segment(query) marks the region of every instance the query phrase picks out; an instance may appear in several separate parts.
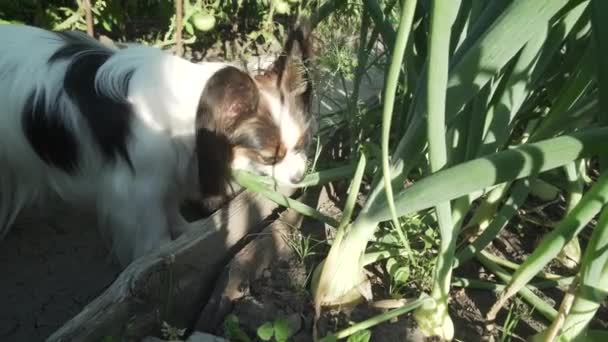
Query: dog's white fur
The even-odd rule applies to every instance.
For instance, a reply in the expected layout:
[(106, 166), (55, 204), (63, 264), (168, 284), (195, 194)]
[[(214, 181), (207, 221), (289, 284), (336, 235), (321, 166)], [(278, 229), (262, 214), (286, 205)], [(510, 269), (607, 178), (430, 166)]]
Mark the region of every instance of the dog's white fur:
[[(57, 196), (69, 204), (94, 208), (98, 215), (102, 229), (111, 241), (113, 251), (121, 264), (126, 265), (136, 258), (172, 239), (171, 227), (183, 227), (187, 224), (179, 212), (179, 205), (185, 197), (194, 196), (191, 190), (198, 190), (196, 157), (194, 152), (195, 118), (200, 95), (209, 77), (228, 64), (210, 63), (195, 64), (151, 47), (136, 46), (117, 51), (99, 70), (96, 76), (96, 87), (98, 92), (117, 99), (126, 100), (133, 105), (134, 114), (127, 150), (135, 172), (131, 170), (127, 162), (119, 157), (113, 164), (104, 160), (87, 126), (81, 116), (74, 114), (78, 109), (62, 91), (62, 82), (69, 61), (47, 62), (53, 53), (64, 44), (55, 34), (34, 27), (2, 25), (0, 31), (0, 237), (4, 236), (20, 210), (26, 205), (52, 200)], [(68, 174), (43, 162), (32, 148), (22, 130), (22, 113), (29, 96), (35, 88), (49, 102), (59, 99), (63, 121), (75, 133), (80, 151), (80, 165), (74, 174)], [(306, 158), (302, 155), (291, 155), (272, 172), (277, 177), (288, 183), (295, 173), (303, 172)], [(284, 118), (287, 132), (286, 138), (295, 137), (298, 129), (278, 102), (273, 109), (273, 116)], [(125, 85), (121, 83), (122, 73), (135, 70), (130, 80), (127, 99), (121, 99)], [(234, 160), (234, 168), (256, 169), (248, 160)]]

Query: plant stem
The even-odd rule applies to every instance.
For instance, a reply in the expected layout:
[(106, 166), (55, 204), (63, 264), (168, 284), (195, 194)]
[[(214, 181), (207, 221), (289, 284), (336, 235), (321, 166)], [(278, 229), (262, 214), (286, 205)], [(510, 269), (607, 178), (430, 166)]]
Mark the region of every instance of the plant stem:
[[(485, 256), (501, 267), (505, 267), (514, 271), (518, 269), (518, 268), (522, 266), (516, 263), (486, 252)], [(537, 274), (538, 278), (539, 277), (550, 280), (560, 279), (561, 277), (559, 275), (543, 271), (542, 271)]]
[[(430, 168), (433, 173), (439, 171), (447, 165), (446, 123), (446, 92), (448, 81), (451, 26), (460, 6), (460, 1), (450, 1), (449, 5), (438, 0), (432, 0), (431, 5), (430, 28), (428, 41), (429, 49), (426, 96), (426, 106), (428, 110), (427, 129)], [(434, 301), (433, 305), (421, 306), (416, 312), (414, 316), (422, 331), (427, 336), (438, 336), (446, 340), (452, 340), (454, 333), (454, 326), (448, 312), (448, 303), (453, 261), (457, 238), (457, 230), (452, 221), (452, 211), (450, 201), (439, 202), (435, 207), (441, 236), (438, 256), (434, 271), (434, 278), (431, 296)], [(385, 181), (385, 186), (391, 185), (390, 180)]]
[(85, 13), (86, 24), (87, 28), (87, 34), (92, 37), (94, 36), (94, 27), (92, 11), (91, 6), (91, 2), (94, 0), (83, 0), (83, 5)]
[(384, 102), (382, 116), (382, 166), (387, 202), (392, 218), (392, 222), (399, 236), (404, 247), (409, 250), (409, 244), (406, 238), (399, 222), (394, 203), (390, 169), (389, 152), (389, 143), (391, 123), (395, 101), (395, 96), (399, 79), (401, 66), (403, 61), (407, 44), (416, 7), (417, 0), (407, 0), (401, 12), (401, 16), (396, 41), (394, 48), (388, 73), (384, 95)]
[[(364, 153), (361, 154), (346, 202), (341, 220), (338, 226), (335, 239), (326, 259), (321, 267), (319, 278), (317, 283), (312, 284), (313, 289), (315, 313), (315, 321), (313, 334), (316, 338), (316, 322), (320, 316), (321, 308), (332, 282), (332, 275), (335, 274), (340, 262), (339, 258), (341, 245), (343, 237), (346, 233), (346, 229), (350, 222), (352, 214), (360, 188), (364, 174), (366, 162), (366, 157)], [(356, 267), (360, 267), (359, 262), (356, 262)]]
[[(506, 284), (497, 283), (474, 279), (455, 277), (451, 286), (458, 287), (480, 289), (496, 291), (502, 291), (506, 288)], [(559, 279), (549, 280), (544, 280), (532, 283), (530, 285), (537, 289), (541, 289), (558, 287), (569, 286), (573, 282), (575, 277), (563, 277)], [(485, 254), (486, 256), (489, 254)]]
[[(495, 211), (495, 206), (502, 197), (506, 193), (508, 188), (506, 185), (499, 187), (492, 191), (486, 200), (479, 207), (471, 221), (473, 224), (478, 223), (483, 232), (470, 244), (463, 248), (458, 252), (454, 261), (454, 267), (461, 265), (474, 256), (476, 252), (484, 249), (499, 233), (507, 224), (512, 217), (528, 196), (529, 188), (529, 183), (527, 180), (517, 181), (513, 187), (509, 196), (499, 211), (497, 215), (494, 215)], [(485, 227), (491, 216), (495, 216), (490, 224)]]
[(264, 184), (257, 181), (256, 176), (246, 172), (234, 172), (233, 175), (238, 184), (249, 190), (261, 194), (279, 205), (290, 208), (303, 215), (311, 217), (335, 227), (337, 227), (339, 223), (334, 219), (323, 214), (311, 207), (299, 201), (290, 198), (282, 194), (266, 188)]
[(557, 318), (553, 321), (551, 325), (548, 329), (547, 334), (545, 338), (545, 342), (552, 342), (557, 336), (559, 332), (563, 326), (565, 319), (569, 312), (572, 306), (575, 296), (575, 291), (577, 287), (578, 282), (574, 280), (570, 285), (561, 302)]
[[(297, 184), (292, 185), (297, 188), (304, 188), (323, 185), (336, 180), (352, 177), (355, 172), (356, 167), (355, 163), (350, 165), (346, 165), (311, 173), (305, 176), (303, 180)], [(256, 179), (260, 182), (270, 186), (276, 185), (276, 181), (270, 177), (260, 176)], [(366, 163), (366, 171), (369, 171), (377, 166), (377, 162), (373, 160)]]
[[(175, 0), (175, 42), (176, 46), (175, 47), (175, 51), (176, 55), (181, 57), (183, 54), (183, 44), (182, 40), (183, 22), (183, 0)], [(185, 0), (188, 1), (190, 0)]]
[(602, 208), (608, 201), (608, 172), (604, 172), (593, 186), (585, 195), (574, 209), (560, 223), (551, 233), (547, 234), (543, 240), (534, 251), (515, 272), (507, 288), (492, 307), (487, 315), (487, 320), (492, 321), (495, 319), (497, 313), (507, 300), (516, 293), (528, 282), (551, 260), (558, 255), (566, 243), (573, 239)]
[(391, 310), (387, 312), (371, 318), (353, 325), (352, 326), (322, 339), (321, 341), (332, 341), (333, 338), (338, 339), (345, 338), (359, 331), (367, 329), (386, 321), (387, 321), (411, 311), (417, 308), (426, 302), (431, 300), (427, 297), (422, 297), (411, 302), (399, 308)]
[[(557, 311), (550, 305), (545, 302), (527, 287), (523, 287), (519, 289), (519, 294), (549, 321), (553, 321), (557, 316)], [(482, 251), (477, 255), (478, 260), (486, 267), (498, 276), (502, 281), (507, 282), (511, 281), (512, 277), (508, 272), (496, 264), (488, 257), (489, 253)], [(488, 321), (490, 326), (493, 324), (493, 320)]]
[(608, 295), (608, 209), (604, 207), (584, 253), (581, 264), (581, 268), (579, 272), (580, 283), (575, 294), (574, 301), (561, 330), (563, 340), (568, 340), (587, 341), (586, 336), (588, 333), (588, 326), (598, 310)]

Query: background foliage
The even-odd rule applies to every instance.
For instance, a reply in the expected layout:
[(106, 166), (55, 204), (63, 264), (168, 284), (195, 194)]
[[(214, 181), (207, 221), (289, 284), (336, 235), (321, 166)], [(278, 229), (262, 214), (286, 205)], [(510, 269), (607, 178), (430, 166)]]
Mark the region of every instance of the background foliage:
[[(196, 51), (205, 51), (211, 48), (223, 51), (224, 57), (233, 58), (266, 50), (278, 41), (282, 41), (286, 25), (290, 23), (300, 14), (308, 14), (320, 4), (317, 0), (184, 0), (184, 42)], [(115, 41), (139, 42), (164, 47), (174, 44), (175, 16), (175, 2), (171, 0), (91, 0), (96, 35), (103, 35)], [(54, 30), (86, 30), (85, 14), (82, 0), (53, 0), (49, 1), (29, 0), (3, 0), (0, 4), (0, 23), (23, 23)]]

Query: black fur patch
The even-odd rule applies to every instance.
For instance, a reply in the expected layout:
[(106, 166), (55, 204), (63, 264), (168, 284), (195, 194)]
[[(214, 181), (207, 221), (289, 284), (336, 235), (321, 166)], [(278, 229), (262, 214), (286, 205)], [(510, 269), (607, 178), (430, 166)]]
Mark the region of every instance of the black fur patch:
[(74, 135), (65, 125), (59, 117), (58, 113), (48, 113), (45, 104), (45, 100), (43, 96), (36, 98), (35, 91), (29, 97), (24, 108), (22, 119), (22, 125), (25, 135), (33, 148), (43, 161), (66, 172), (71, 174), (75, 171), (78, 164), (79, 151), (77, 141)]
[[(100, 44), (83, 34), (72, 32), (58, 34), (65, 41), (65, 45), (54, 53), (49, 59), (49, 63), (65, 59), (71, 59), (64, 78), (64, 90), (78, 108), (88, 125), (96, 142), (105, 158), (110, 161), (115, 161), (118, 156), (122, 157), (129, 165), (133, 169), (132, 163), (128, 154), (127, 145), (130, 135), (131, 121), (133, 117), (133, 113), (131, 105), (125, 102), (121, 102), (98, 93), (95, 89), (95, 77), (99, 69), (112, 55), (114, 51)], [(128, 84), (132, 75), (132, 70), (124, 79), (122, 84)], [(124, 86), (125, 96), (128, 90), (128, 86)]]

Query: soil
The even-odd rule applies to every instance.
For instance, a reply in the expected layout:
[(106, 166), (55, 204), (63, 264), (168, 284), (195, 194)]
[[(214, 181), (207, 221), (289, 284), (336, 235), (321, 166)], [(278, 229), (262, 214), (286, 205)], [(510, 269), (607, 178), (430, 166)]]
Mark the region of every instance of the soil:
[(90, 216), (77, 216), (73, 213), (56, 211), (43, 213), (32, 210), (21, 214), (13, 228), (1, 243), (0, 254), (0, 312), (0, 340), (5, 342), (42, 341), (73, 316), (111, 284), (119, 272), (119, 267), (111, 261)]

